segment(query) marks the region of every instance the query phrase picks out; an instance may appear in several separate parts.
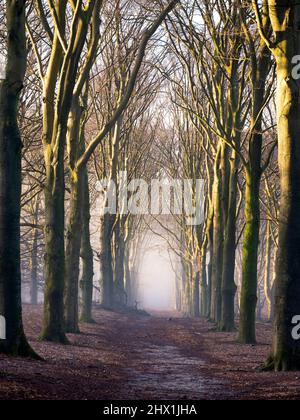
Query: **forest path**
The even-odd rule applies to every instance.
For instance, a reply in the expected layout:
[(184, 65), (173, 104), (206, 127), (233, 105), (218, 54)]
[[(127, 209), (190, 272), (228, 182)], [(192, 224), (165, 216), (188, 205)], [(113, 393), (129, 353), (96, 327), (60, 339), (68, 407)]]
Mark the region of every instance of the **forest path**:
[(149, 399), (192, 399), (196, 400), (206, 398), (210, 394), (215, 396), (225, 392), (225, 383), (215, 379), (205, 377), (201, 371), (206, 362), (200, 358), (204, 352), (202, 335), (198, 331), (195, 320), (180, 318), (178, 314), (152, 311), (150, 318), (139, 318), (134, 321), (126, 333), (133, 344), (127, 359), (130, 363), (127, 369), (127, 389), (128, 397), (134, 399), (142, 398)]
[(95, 324), (81, 324), (82, 335), (69, 335), (71, 345), (67, 346), (39, 342), (37, 338), (41, 329), (42, 307), (24, 306), (24, 322), (27, 335), (33, 347), (45, 360), (44, 362), (17, 359), (0, 356), (0, 399), (47, 399), (96, 400), (173, 399), (177, 400), (194, 399), (300, 399), (300, 373), (262, 373), (256, 369), (269, 354), (271, 338), (271, 326), (266, 324), (258, 324), (258, 336), (259, 344), (255, 346), (243, 346), (236, 343), (236, 333), (217, 333), (213, 325), (203, 320), (180, 318), (178, 314), (153, 312), (151, 317), (140, 316), (110, 312), (98, 309), (94, 311)]

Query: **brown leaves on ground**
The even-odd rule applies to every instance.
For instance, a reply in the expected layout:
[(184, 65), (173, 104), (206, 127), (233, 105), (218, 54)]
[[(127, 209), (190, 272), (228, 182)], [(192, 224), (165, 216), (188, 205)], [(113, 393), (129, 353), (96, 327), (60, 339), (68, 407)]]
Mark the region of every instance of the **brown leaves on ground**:
[(133, 399), (176, 399), (180, 400), (195, 399), (300, 399), (300, 373), (263, 373), (257, 369), (266, 358), (270, 350), (271, 326), (267, 324), (258, 324), (258, 346), (246, 346), (236, 343), (236, 333), (219, 333), (214, 330), (213, 326), (205, 321), (192, 319), (183, 319), (173, 314), (157, 313), (150, 317), (116, 313), (100, 310), (94, 312), (96, 324), (89, 325), (85, 324), (81, 325), (82, 334), (68, 336), (72, 344), (67, 346), (39, 342), (37, 338), (40, 330), (42, 308), (25, 306), (24, 313), (26, 332), (34, 349), (44, 358), (45, 362), (16, 359), (0, 356), (0, 399), (78, 399), (82, 400)]

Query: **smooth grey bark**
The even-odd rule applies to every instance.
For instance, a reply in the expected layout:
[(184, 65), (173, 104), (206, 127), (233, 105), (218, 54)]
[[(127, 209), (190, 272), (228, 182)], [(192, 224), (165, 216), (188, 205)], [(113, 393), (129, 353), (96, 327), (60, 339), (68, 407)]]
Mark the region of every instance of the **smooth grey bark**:
[(100, 244), (101, 248), (100, 255), (101, 281), (100, 287), (102, 295), (102, 300), (101, 304), (108, 309), (112, 309), (114, 304), (114, 281), (113, 268), (112, 245), (111, 247), (113, 224), (113, 218), (111, 214), (107, 214), (102, 217), (101, 225), (100, 238)]
[[(32, 234), (32, 246), (30, 262), (30, 301), (32, 305), (38, 305), (38, 246), (39, 232), (37, 227), (34, 227)], [(37, 198), (35, 205), (34, 223), (36, 226), (38, 222), (39, 204), (39, 198)]]
[(82, 224), (82, 228), (81, 249), (80, 253), (82, 262), (82, 275), (80, 281), (80, 285), (82, 296), (82, 301), (80, 322), (93, 323), (92, 312), (93, 288), (94, 267), (93, 262), (93, 251), (90, 238), (90, 198), (88, 178), (87, 170), (85, 168), (83, 184), (84, 193), (83, 191)]

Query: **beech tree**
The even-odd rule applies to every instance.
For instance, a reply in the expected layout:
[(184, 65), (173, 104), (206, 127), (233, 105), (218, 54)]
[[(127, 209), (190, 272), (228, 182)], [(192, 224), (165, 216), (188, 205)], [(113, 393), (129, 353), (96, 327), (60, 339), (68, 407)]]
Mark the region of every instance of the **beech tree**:
[(22, 142), (17, 119), (20, 94), (23, 88), (27, 59), (27, 50), (25, 30), (25, 1), (7, 0), (6, 7), (7, 40), (6, 63), (4, 77), (0, 82), (0, 312), (6, 321), (6, 339), (0, 341), (0, 351), (16, 356), (36, 356), (26, 340), (23, 328), (22, 315), (21, 292), (20, 245), (20, 216), (21, 194), (21, 160)]
[[(299, 266), (300, 250), (300, 229), (298, 217), (300, 209), (300, 169), (299, 165), (300, 153), (299, 143), (300, 127), (299, 117), (300, 113), (299, 91), (300, 87), (299, 77), (295, 77), (294, 67), (295, 63), (295, 57), (299, 57), (300, 49), (300, 35), (299, 31), (300, 17), (300, 6), (296, 0), (284, 1), (263, 1), (263, 8), (254, 0), (252, 3), (255, 11), (257, 23), (261, 37), (272, 53), (276, 61), (277, 85), (277, 124), (279, 149), (278, 157), (280, 172), (280, 181), (281, 197), (279, 215), (279, 238), (276, 271), (275, 296), (275, 312), (272, 354), (265, 367), (281, 371), (300, 369), (300, 342), (294, 339), (292, 334), (293, 324), (293, 318), (298, 314), (300, 301), (300, 270)], [(272, 32), (271, 34), (266, 31), (263, 22), (266, 16), (270, 19)]]

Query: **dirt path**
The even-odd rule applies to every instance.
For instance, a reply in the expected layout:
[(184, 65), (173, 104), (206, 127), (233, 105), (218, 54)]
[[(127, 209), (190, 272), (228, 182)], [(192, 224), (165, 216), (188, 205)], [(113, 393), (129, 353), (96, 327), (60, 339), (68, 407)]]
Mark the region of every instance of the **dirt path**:
[(295, 399), (300, 398), (300, 374), (267, 374), (258, 372), (256, 368), (268, 354), (270, 338), (270, 327), (263, 324), (258, 326), (260, 344), (254, 347), (237, 345), (235, 339), (235, 334), (221, 334), (214, 331), (212, 325), (204, 321), (178, 318), (174, 314), (162, 313), (153, 313), (151, 317), (147, 317), (118, 314), (101, 310), (95, 311), (96, 325), (81, 325), (82, 334), (69, 336), (72, 345), (66, 347), (53, 344), (38, 342), (36, 338), (40, 330), (41, 308), (25, 306), (26, 331), (33, 346), (44, 358), (46, 362), (34, 362), (26, 360), (12, 359), (0, 356), (0, 399), (86, 399), (90, 400), (123, 399), (175, 399), (179, 400), (192, 399), (233, 399), (286, 398)]

